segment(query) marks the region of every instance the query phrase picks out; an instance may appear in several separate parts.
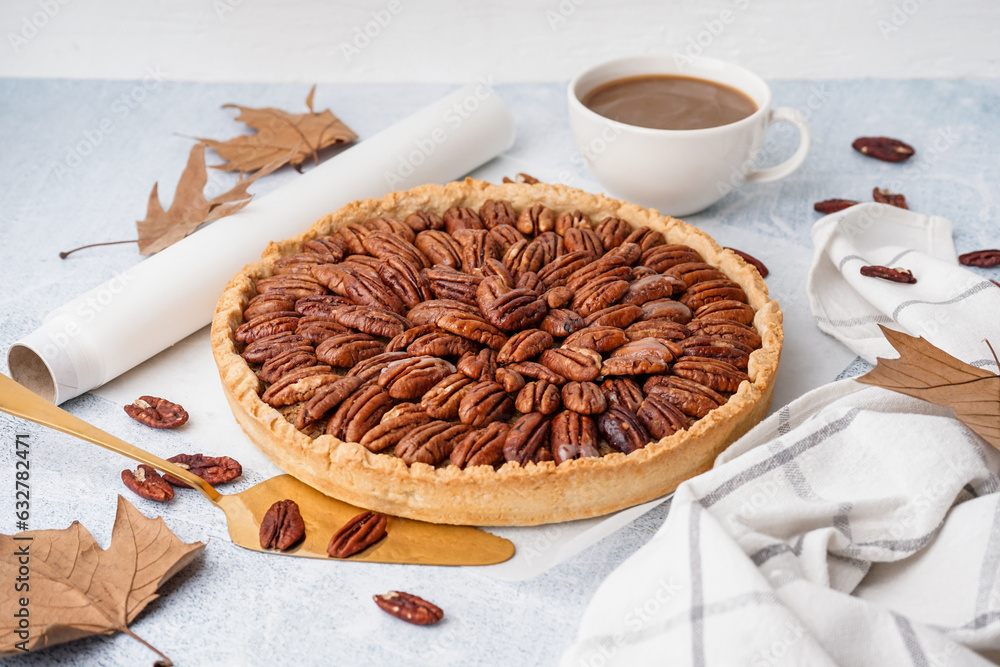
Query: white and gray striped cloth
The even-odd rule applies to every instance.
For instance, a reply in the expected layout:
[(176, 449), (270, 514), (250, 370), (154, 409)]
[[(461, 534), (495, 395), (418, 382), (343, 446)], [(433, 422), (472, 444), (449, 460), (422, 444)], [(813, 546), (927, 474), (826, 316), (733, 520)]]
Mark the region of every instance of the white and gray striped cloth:
[[(997, 492), (1000, 454), (953, 417), (951, 411), (899, 394), (845, 380), (816, 389), (777, 412), (728, 449), (710, 471), (678, 487), (666, 522), (653, 539), (605, 580), (586, 609), (576, 641), (563, 656), (564, 667), (661, 664), (680, 665), (977, 665), (1000, 660), (1000, 496)], [(817, 248), (808, 290), (818, 324), (867, 359), (896, 355), (880, 335), (877, 322), (924, 337), (958, 357), (980, 366), (996, 368), (982, 340), (1000, 341), (1000, 289), (957, 265), (948, 222), (875, 204), (858, 206), (818, 221), (813, 235)], [(910, 267), (919, 280), (915, 285), (900, 285), (857, 276), (861, 264), (886, 264)]]

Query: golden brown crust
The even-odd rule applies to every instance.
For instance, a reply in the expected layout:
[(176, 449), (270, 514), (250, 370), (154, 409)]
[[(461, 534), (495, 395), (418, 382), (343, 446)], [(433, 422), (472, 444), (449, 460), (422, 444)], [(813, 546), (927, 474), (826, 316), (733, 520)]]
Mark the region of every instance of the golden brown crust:
[[(262, 261), (247, 266), (231, 280), (219, 301), (212, 325), (212, 345), (227, 400), (243, 430), (279, 467), (321, 491), (353, 504), (394, 515), (440, 523), (482, 525), (531, 525), (593, 517), (652, 500), (674, 489), (679, 483), (710, 468), (718, 454), (762, 419), (770, 403), (782, 345), (782, 315), (777, 303), (768, 297), (766, 286), (755, 269), (701, 231), (681, 221), (635, 205), (559, 185), (494, 184), (468, 179), (443, 185), (428, 185), (370, 200), (356, 201), (321, 219), (302, 235), (267, 246)], [(619, 453), (570, 461), (557, 466), (552, 461), (521, 467), (510, 461), (497, 470), (484, 466), (462, 469), (452, 466), (437, 468), (419, 463), (409, 466), (397, 458), (370, 452), (365, 447), (324, 435), (311, 439), (259, 398), (260, 382), (238, 353), (233, 333), (241, 323), (256, 280), (270, 275), (269, 262), (301, 250), (302, 244), (351, 222), (381, 216), (403, 219), (414, 211), (427, 210), (440, 214), (452, 206), (467, 206), (477, 210), (488, 199), (509, 201), (518, 211), (540, 202), (557, 211), (580, 210), (595, 220), (617, 216), (636, 226), (644, 225), (663, 233), (669, 242), (689, 245), (743, 288), (756, 312), (754, 324), (764, 344), (749, 357), (749, 378), (729, 400), (690, 427), (626, 456)]]

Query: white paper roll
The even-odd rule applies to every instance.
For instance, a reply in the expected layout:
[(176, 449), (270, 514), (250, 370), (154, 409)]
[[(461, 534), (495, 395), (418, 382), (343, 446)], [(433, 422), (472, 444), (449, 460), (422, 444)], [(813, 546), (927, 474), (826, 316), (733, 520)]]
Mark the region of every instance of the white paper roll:
[(257, 259), (267, 243), (299, 234), (320, 217), (358, 199), (380, 197), (388, 192), (457, 179), (511, 147), (515, 134), (514, 119), (498, 95), (484, 84), (466, 86), (320, 165), (294, 181), (254, 201), (244, 209), (201, 230), (50, 313), (40, 328), (12, 345), (7, 354), (13, 379), (57, 404), (105, 383), (206, 325), (226, 284), (244, 265)]

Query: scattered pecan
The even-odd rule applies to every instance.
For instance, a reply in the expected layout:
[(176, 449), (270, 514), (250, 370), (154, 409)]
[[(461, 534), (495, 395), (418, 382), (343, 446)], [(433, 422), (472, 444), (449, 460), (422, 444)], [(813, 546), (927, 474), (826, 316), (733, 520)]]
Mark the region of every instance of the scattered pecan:
[(352, 332), (349, 328), (345, 327), (323, 315), (310, 315), (301, 318), (295, 332), (298, 335), (304, 338), (314, 346), (318, 345), (328, 338), (333, 335)]
[(873, 198), (876, 202), (890, 205), (904, 209), (909, 209), (904, 195), (892, 192), (888, 190), (877, 187), (873, 189)]
[(305, 533), (305, 527), (298, 505), (292, 500), (286, 499), (273, 503), (265, 514), (261, 523), (259, 531), (259, 538), (260, 546), (265, 549), (276, 549), (280, 551), (285, 551), (301, 540)]
[(649, 436), (645, 428), (635, 414), (629, 410), (617, 405), (613, 405), (598, 419), (598, 427), (600, 432), (611, 447), (620, 452), (628, 454), (645, 447), (649, 440)]
[[(169, 458), (167, 460), (196, 475), (212, 485), (228, 482), (242, 475), (242, 466), (236, 460), (226, 456), (218, 457), (208, 457), (200, 454), (179, 454)], [(189, 488), (188, 484), (170, 474), (166, 474), (162, 477), (170, 484), (178, 487)]]
[(495, 421), (505, 422), (514, 412), (514, 404), (502, 386), (496, 382), (484, 381), (476, 384), (468, 391), (460, 402), (459, 417), (462, 423), (477, 427)]
[(332, 538), (326, 550), (331, 557), (343, 559), (354, 555), (375, 544), (386, 536), (387, 515), (368, 511), (356, 516), (346, 523)]
[(449, 458), (449, 463), (463, 469), (479, 465), (500, 466), (504, 461), (503, 449), (509, 428), (504, 422), (492, 422), (483, 429), (474, 430), (463, 437), (456, 445)]
[(568, 460), (599, 456), (597, 429), (592, 418), (572, 411), (563, 411), (554, 418), (551, 425), (551, 431), (550, 442), (554, 460), (557, 465)]
[(880, 278), (885, 280), (899, 283), (914, 284), (917, 280), (910, 270), (900, 267), (892, 268), (876, 265), (864, 266), (860, 268), (860, 273), (864, 276)]
[(131, 404), (124, 406), (124, 411), (132, 418), (148, 426), (156, 428), (175, 428), (187, 422), (189, 415), (180, 405), (161, 398), (150, 396), (142, 396)]
[(171, 500), (174, 496), (173, 488), (166, 482), (156, 470), (146, 464), (140, 464), (135, 472), (128, 470), (123, 470), (121, 474), (122, 480), (126, 487), (136, 494), (146, 499), (159, 502)]
[(505, 176), (504, 175), (502, 183), (513, 183), (534, 185), (540, 183), (539, 180), (525, 173), (518, 173), (513, 180)]
[(522, 413), (537, 412), (546, 415), (552, 414), (560, 408), (561, 402), (561, 397), (559, 388), (543, 379), (525, 384), (519, 392), (515, 401), (515, 408)]
[(533, 412), (521, 416), (510, 429), (505, 440), (504, 453), (506, 461), (516, 461), (522, 466), (533, 460), (538, 450), (549, 443), (550, 423), (546, 416), (538, 412)]
[(814, 210), (821, 213), (828, 214), (840, 211), (855, 205), (859, 203), (853, 200), (834, 198), (814, 203)]
[(563, 386), (561, 393), (562, 401), (567, 410), (582, 414), (599, 414), (607, 410), (607, 400), (599, 387), (592, 382), (570, 382)]
[(911, 146), (899, 140), (886, 137), (861, 137), (852, 142), (852, 147), (866, 156), (889, 162), (901, 162), (911, 157), (916, 152)]
[(297, 299), (312, 295), (324, 294), (326, 290), (323, 284), (314, 279), (311, 272), (309, 275), (302, 274), (275, 276), (258, 280), (254, 286), (258, 294), (266, 294), (270, 292), (277, 292), (288, 298)]
[(362, 225), (374, 232), (378, 231), (397, 236), (411, 243), (414, 240), (416, 232), (413, 228), (397, 219), (383, 216), (367, 219)]
[(727, 249), (733, 252), (742, 258), (743, 260), (752, 265), (758, 270), (762, 278), (766, 278), (768, 276), (769, 272), (768, 268), (759, 260), (747, 253), (737, 249), (729, 247)]
[(398, 591), (392, 591), (382, 595), (374, 595), (373, 599), (380, 609), (393, 616), (409, 623), (417, 625), (427, 625), (435, 623), (441, 620), (444, 614), (440, 608), (417, 596)]
[(984, 249), (963, 254), (958, 257), (960, 263), (967, 266), (971, 266), (983, 268), (987, 268), (1000, 265), (1000, 250), (994, 249)]

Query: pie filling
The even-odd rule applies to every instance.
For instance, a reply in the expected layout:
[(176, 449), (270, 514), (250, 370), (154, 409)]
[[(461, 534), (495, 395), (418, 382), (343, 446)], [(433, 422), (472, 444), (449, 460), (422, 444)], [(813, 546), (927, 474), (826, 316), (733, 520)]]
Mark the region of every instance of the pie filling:
[(326, 434), (410, 465), (524, 467), (547, 461), (563, 466), (576, 459), (631, 453), (695, 424), (728, 400), (746, 380), (751, 354), (763, 345), (745, 289), (691, 247), (669, 242), (660, 232), (614, 216), (595, 220), (579, 210), (554, 210), (539, 202), (517, 211), (510, 202), (490, 199), (477, 209), (455, 206), (443, 211), (418, 210), (400, 218), (378, 217), (349, 223), (270, 263), (271, 275), (258, 280), (235, 333), (236, 349), (260, 380), (260, 397), (310, 439)]

